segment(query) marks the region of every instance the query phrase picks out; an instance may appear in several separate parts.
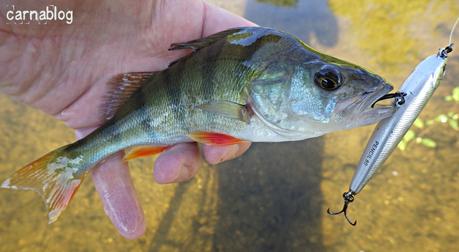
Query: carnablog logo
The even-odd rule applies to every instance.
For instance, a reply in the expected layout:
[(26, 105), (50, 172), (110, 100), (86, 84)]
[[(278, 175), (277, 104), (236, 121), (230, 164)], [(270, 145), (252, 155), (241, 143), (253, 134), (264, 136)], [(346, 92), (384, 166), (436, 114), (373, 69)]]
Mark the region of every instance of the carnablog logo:
[(44, 9), (38, 10), (27, 10), (16, 8), (15, 4), (7, 6), (6, 18), (8, 21), (8, 23), (17, 24), (29, 24), (32, 22), (39, 24), (47, 24), (48, 21), (65, 21), (68, 25), (73, 23), (73, 10), (59, 10), (57, 6), (53, 5), (47, 5)]

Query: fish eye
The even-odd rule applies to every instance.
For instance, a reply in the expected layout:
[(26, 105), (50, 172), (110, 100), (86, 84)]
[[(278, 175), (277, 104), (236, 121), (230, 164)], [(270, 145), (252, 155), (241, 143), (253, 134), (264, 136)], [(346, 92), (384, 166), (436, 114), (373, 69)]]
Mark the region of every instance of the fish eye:
[(342, 78), (340, 72), (336, 68), (327, 65), (322, 67), (319, 71), (315, 73), (314, 78), (314, 82), (321, 88), (328, 91), (332, 91), (338, 89), (342, 84)]

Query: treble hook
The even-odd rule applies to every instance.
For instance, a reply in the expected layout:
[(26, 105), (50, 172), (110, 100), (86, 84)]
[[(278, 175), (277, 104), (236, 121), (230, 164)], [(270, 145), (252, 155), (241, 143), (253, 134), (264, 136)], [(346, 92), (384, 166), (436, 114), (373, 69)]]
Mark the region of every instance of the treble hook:
[(354, 197), (355, 193), (351, 191), (349, 191), (344, 193), (343, 192), (344, 204), (343, 208), (341, 211), (337, 212), (331, 212), (329, 208), (327, 209), (327, 213), (330, 215), (337, 215), (343, 213), (346, 219), (351, 225), (355, 226), (357, 222), (356, 220), (353, 222), (348, 218), (347, 213), (347, 209), (349, 204), (354, 201)]

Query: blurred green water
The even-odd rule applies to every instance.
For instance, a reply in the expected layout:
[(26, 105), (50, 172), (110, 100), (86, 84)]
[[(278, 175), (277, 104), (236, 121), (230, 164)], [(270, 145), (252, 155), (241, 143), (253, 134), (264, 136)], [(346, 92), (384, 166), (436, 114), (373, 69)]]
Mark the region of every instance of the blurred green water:
[[(325, 211), (328, 207), (341, 208), (341, 193), (346, 190), (372, 127), (351, 130), (297, 143), (257, 144), (243, 158), (215, 167), (204, 167), (193, 181), (179, 185), (160, 186), (151, 182), (152, 160), (137, 161), (130, 166), (147, 221), (147, 231), (144, 237), (130, 242), (118, 235), (106, 217), (90, 179), (84, 183), (71, 206), (57, 223), (48, 226), (45, 212), (41, 202), (33, 193), (0, 190), (0, 251), (348, 251), (456, 251), (459, 246), (459, 222), (457, 216), (459, 205), (459, 132), (446, 123), (439, 123), (415, 129), (417, 134), (435, 141), (437, 147), (431, 148), (410, 142), (405, 151), (396, 150), (382, 170), (357, 198), (350, 210), (350, 216), (359, 219), (356, 227), (349, 226), (342, 217), (329, 217)], [(212, 0), (212, 2), (266, 26), (271, 26), (294, 33), (315, 47), (329, 54), (352, 61), (382, 75), (397, 87), (419, 61), (446, 45), (450, 27), (459, 13), (458, 0), (415, 1), (378, 0), (366, 1), (337, 0), (259, 1), (230, 1)], [(72, 132), (50, 117), (0, 96), (0, 178), (4, 178), (15, 169), (48, 151), (73, 140)], [(446, 76), (433, 98), (420, 116), (425, 122), (441, 114), (459, 113), (459, 103), (445, 100), (456, 86), (459, 73), (459, 56), (453, 53), (449, 60)], [(454, 37), (459, 44), (459, 32)]]

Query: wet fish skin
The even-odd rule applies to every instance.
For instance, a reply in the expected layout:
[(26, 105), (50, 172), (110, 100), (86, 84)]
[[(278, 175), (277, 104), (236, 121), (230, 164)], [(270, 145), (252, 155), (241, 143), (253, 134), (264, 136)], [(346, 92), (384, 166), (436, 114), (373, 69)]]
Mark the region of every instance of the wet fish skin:
[[(196, 141), (211, 144), (226, 144), (241, 141), (274, 142), (300, 140), (321, 135), (333, 131), (374, 123), (392, 114), (394, 108), (370, 108), (372, 103), (392, 89), (382, 78), (355, 65), (318, 52), (291, 35), (271, 29), (259, 27), (246, 27), (227, 30), (203, 39), (172, 45), (171, 50), (192, 49), (192, 53), (174, 62), (165, 70), (153, 73), (129, 73), (118, 76), (120, 88), (112, 93), (107, 110), (110, 118), (104, 125), (86, 137), (72, 144), (60, 148), (29, 164), (15, 173), (2, 184), (3, 188), (34, 190), (42, 194), (48, 209), (49, 222), (55, 221), (68, 204), (87, 171), (112, 154), (130, 147), (147, 145), (160, 147), (143, 153), (158, 153), (173, 144)], [(322, 85), (339, 86), (332, 90)]]

